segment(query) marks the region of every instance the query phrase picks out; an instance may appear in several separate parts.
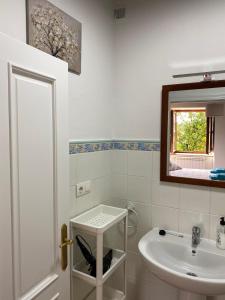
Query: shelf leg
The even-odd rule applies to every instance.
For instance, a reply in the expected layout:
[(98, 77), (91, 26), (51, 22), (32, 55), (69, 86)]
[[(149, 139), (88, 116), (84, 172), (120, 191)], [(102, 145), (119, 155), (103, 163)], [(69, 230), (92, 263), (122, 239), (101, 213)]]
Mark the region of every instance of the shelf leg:
[(103, 234), (99, 234), (98, 236), (97, 234), (97, 247), (96, 264), (96, 276), (97, 280), (96, 295), (96, 300), (103, 300), (103, 287), (102, 283), (103, 271)]
[(124, 222), (124, 251), (126, 254), (127, 250), (127, 243), (128, 229), (128, 216), (126, 216)]
[(96, 300), (103, 300), (103, 285), (100, 285), (96, 287)]
[[(124, 252), (127, 253), (127, 244), (128, 228), (128, 216), (125, 217), (124, 226)], [(124, 289), (123, 291), (126, 298), (127, 292), (127, 257), (126, 260), (124, 262)]]

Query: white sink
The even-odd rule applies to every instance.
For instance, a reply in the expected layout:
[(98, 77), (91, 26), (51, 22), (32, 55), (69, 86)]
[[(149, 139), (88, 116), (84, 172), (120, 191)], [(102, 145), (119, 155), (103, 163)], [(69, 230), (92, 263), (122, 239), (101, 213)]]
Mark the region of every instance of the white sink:
[[(216, 247), (216, 243), (212, 240), (202, 239), (199, 245), (194, 249), (191, 245), (191, 236), (184, 234), (183, 237), (174, 236), (167, 234), (164, 236), (159, 236), (159, 228), (154, 228), (141, 239), (138, 246), (141, 254), (142, 255), (147, 266), (156, 276), (170, 284), (175, 286), (180, 289), (193, 293), (210, 296), (225, 294), (225, 250), (221, 250)], [(192, 253), (192, 250), (196, 250), (196, 254)]]

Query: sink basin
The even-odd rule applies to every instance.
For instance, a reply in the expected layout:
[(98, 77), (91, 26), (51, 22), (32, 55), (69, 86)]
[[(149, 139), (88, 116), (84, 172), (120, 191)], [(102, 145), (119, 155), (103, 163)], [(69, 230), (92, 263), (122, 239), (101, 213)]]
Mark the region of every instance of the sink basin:
[[(201, 241), (197, 248), (191, 248), (191, 236), (184, 234), (180, 237), (167, 234), (164, 236), (159, 236), (159, 228), (155, 228), (146, 234), (140, 241), (138, 246), (145, 263), (152, 273), (154, 273), (156, 276), (170, 284), (175, 286), (180, 289), (193, 293), (210, 296), (225, 294), (225, 250), (221, 250), (216, 247), (215, 241), (205, 239), (201, 239)], [(172, 233), (177, 233), (169, 231)]]

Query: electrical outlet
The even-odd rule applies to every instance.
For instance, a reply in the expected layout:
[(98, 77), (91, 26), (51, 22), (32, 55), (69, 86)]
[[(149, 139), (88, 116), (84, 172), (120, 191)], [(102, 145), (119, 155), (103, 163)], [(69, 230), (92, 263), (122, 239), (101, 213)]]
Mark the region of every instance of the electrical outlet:
[(76, 196), (79, 197), (83, 196), (91, 192), (91, 181), (87, 181), (79, 183), (76, 186)]

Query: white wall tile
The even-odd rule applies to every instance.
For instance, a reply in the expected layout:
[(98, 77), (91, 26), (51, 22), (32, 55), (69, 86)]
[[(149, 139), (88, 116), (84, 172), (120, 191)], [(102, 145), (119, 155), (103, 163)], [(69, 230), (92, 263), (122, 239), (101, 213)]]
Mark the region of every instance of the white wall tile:
[(178, 231), (178, 209), (160, 206), (158, 206), (152, 205), (152, 227), (160, 227), (166, 229), (177, 231)]
[(111, 186), (112, 192), (112, 198), (125, 199), (127, 199), (127, 177), (126, 175), (112, 174), (111, 179), (112, 188)]
[(156, 277), (152, 274), (151, 277), (151, 284), (149, 289), (151, 292), (151, 300), (178, 300), (178, 290), (174, 287), (162, 281)]
[[(216, 229), (220, 215), (225, 215), (225, 191), (218, 189), (212, 189), (211, 191), (207, 188), (202, 187), (165, 183), (159, 182), (160, 152), (129, 151), (113, 150), (115, 151), (103, 151), (92, 153), (78, 154), (70, 156), (71, 216), (72, 217), (100, 203), (105, 203), (120, 207), (127, 207), (127, 202), (130, 201), (134, 202), (138, 216), (138, 225), (128, 230), (128, 248), (129, 252), (128, 259), (128, 287), (128, 300), (162, 300), (166, 299), (173, 300), (177, 300), (177, 290), (155, 278), (149, 273), (143, 272), (138, 249), (138, 243), (143, 235), (156, 226), (186, 233), (191, 234), (192, 226), (201, 223), (202, 225), (204, 237), (208, 237), (212, 239), (216, 239)], [(92, 180), (92, 193), (76, 199), (75, 190), (75, 184), (85, 180)], [(135, 215), (131, 215), (129, 219), (129, 224), (136, 225), (136, 219)]]
[(88, 209), (89, 209), (101, 203), (108, 201), (111, 199), (111, 176), (104, 176), (106, 177), (97, 178), (92, 180), (91, 183), (91, 191), (90, 193), (83, 196), (77, 198), (76, 195), (76, 186), (71, 186), (70, 189), (71, 212), (71, 217), (73, 217), (83, 212)]
[(73, 185), (71, 188), (71, 196), (70, 194), (72, 206), (70, 216), (73, 217), (97, 205), (97, 201), (95, 196), (95, 192), (92, 191), (92, 193), (85, 195), (81, 197), (77, 198), (76, 195), (75, 187)]
[(145, 176), (150, 177), (151, 179), (152, 173), (152, 152), (148, 151), (128, 151), (128, 175)]
[(187, 210), (199, 212), (203, 213), (208, 214), (210, 210), (210, 195), (209, 188), (199, 187), (194, 186), (190, 185), (185, 185), (187, 186), (181, 186), (180, 197), (180, 208), (183, 210)]
[(130, 251), (138, 254), (139, 252), (138, 248), (138, 244), (140, 240), (149, 230), (145, 231), (141, 231), (138, 227), (136, 228), (129, 228), (128, 231), (128, 250)]
[[(138, 299), (137, 296), (137, 287), (136, 280), (134, 279), (128, 278), (127, 281), (127, 299), (130, 300), (134, 300)], [(147, 300), (149, 300), (148, 298)]]
[(218, 215), (210, 215), (210, 227), (209, 238), (215, 240), (216, 240), (217, 231), (217, 227), (219, 223), (220, 216)]
[(134, 213), (130, 213), (129, 216), (129, 224), (132, 225), (137, 226), (137, 230), (139, 231), (146, 232), (150, 230), (151, 228), (152, 220), (151, 213), (152, 207), (149, 205), (144, 205), (137, 203), (135, 203), (135, 209), (137, 213), (137, 215)]
[(76, 155), (70, 155), (69, 160), (70, 176), (70, 186), (75, 185), (77, 182), (77, 167), (78, 155), (74, 154)]
[(222, 189), (213, 189), (211, 192), (211, 214), (224, 215), (225, 215), (225, 191)]
[(149, 271), (147, 269), (144, 263), (140, 254), (139, 253), (137, 254), (132, 252), (128, 252), (127, 265), (127, 270), (129, 278), (140, 282), (141, 281), (147, 281), (147, 283), (150, 283), (151, 278), (150, 275), (151, 275)]
[(150, 192), (151, 186), (150, 182), (147, 177), (133, 176), (128, 176), (128, 184), (127, 182), (128, 188), (128, 192), (127, 196), (129, 201), (142, 203), (151, 204), (151, 190)]
[(88, 153), (76, 154), (78, 155), (77, 166), (77, 178), (78, 182), (83, 182), (81, 181), (89, 180), (93, 179), (97, 177), (96, 174), (97, 162), (96, 164), (97, 156), (96, 152), (92, 152), (94, 153)]
[(152, 178), (159, 181), (160, 179), (160, 152), (158, 151), (154, 151), (152, 152), (153, 158), (153, 171)]
[(128, 278), (127, 284), (128, 288), (128, 295), (126, 299), (129, 300), (155, 300), (151, 298), (151, 293), (149, 288), (149, 284), (148, 284), (145, 282), (138, 282), (137, 284), (136, 280), (132, 279), (133, 278)]
[(152, 275), (149, 270), (149, 280), (145, 281), (146, 280), (142, 280), (142, 276), (139, 276), (136, 280), (132, 278), (128, 277), (128, 300), (178, 300), (178, 290), (172, 286), (169, 285), (159, 279), (153, 275)]
[(180, 211), (179, 216), (179, 231), (183, 233), (192, 234), (192, 227), (196, 225), (200, 226), (201, 230), (201, 236), (207, 238), (209, 237), (210, 219), (210, 215), (203, 214), (195, 212), (187, 211)]
[(159, 180), (153, 180), (152, 183), (152, 203), (159, 205), (177, 208), (179, 207), (179, 200), (180, 192), (179, 187), (176, 186), (178, 185), (162, 182), (157, 181)]
[(111, 154), (111, 167), (112, 173), (123, 174), (127, 174), (127, 152), (126, 150), (120, 151), (122, 150), (113, 150)]
[(77, 169), (77, 178), (78, 182), (80, 182), (105, 176), (110, 174), (111, 172), (111, 151), (97, 151), (99, 152), (95, 152), (78, 154)]
[(144, 205), (137, 203), (135, 203), (135, 209), (137, 213), (137, 217), (135, 214), (129, 214), (129, 221), (128, 225), (133, 227), (128, 228), (128, 250), (133, 252), (135, 253), (139, 253), (138, 248), (138, 244), (141, 238), (152, 228), (151, 211), (151, 206)]
[(71, 207), (70, 212), (70, 216), (71, 218), (75, 216), (77, 213), (76, 201), (75, 186), (70, 186), (70, 209)]
[(95, 196), (98, 204), (106, 202), (110, 200), (111, 198), (111, 176), (108, 175), (108, 176), (98, 178), (94, 180), (94, 183), (96, 195)]
[(135, 281), (136, 281), (138, 276), (139, 276), (140, 268), (140, 260), (138, 254), (130, 252), (128, 252), (127, 259), (127, 273), (129, 277), (130, 278), (131, 278)]
[(103, 176), (107, 176), (107, 175), (111, 174), (111, 152), (113, 151), (99, 151), (98, 154), (98, 159), (97, 164), (98, 162), (99, 177)]
[(111, 200), (106, 201), (105, 204), (106, 205), (117, 207), (122, 208), (127, 208), (127, 200), (125, 199), (112, 198), (112, 193), (110, 199)]

